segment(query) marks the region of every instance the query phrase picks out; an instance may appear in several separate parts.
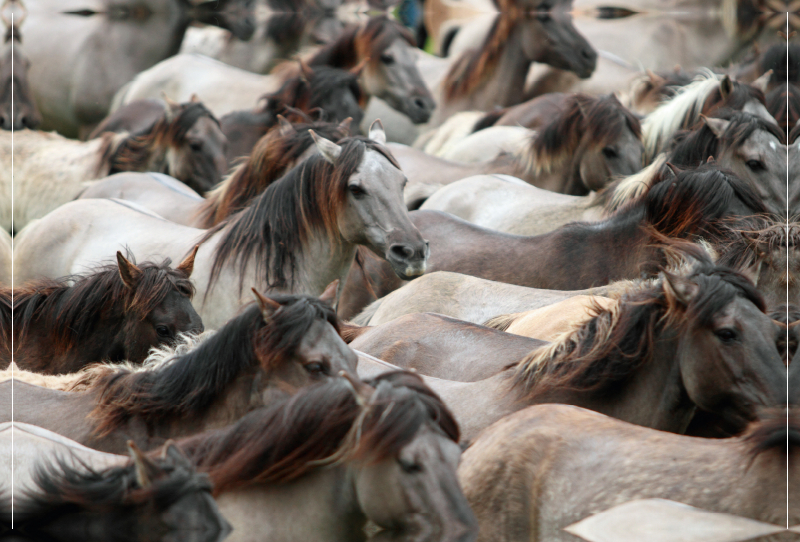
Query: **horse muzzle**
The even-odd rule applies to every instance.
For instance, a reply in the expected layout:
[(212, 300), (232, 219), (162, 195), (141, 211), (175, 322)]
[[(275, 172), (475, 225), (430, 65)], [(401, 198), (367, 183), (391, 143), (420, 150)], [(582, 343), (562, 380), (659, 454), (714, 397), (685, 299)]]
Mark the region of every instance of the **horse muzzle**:
[(430, 250), (428, 241), (422, 241), (415, 243), (395, 243), (390, 245), (385, 257), (398, 277), (404, 280), (411, 280), (424, 274), (427, 268), (427, 262)]

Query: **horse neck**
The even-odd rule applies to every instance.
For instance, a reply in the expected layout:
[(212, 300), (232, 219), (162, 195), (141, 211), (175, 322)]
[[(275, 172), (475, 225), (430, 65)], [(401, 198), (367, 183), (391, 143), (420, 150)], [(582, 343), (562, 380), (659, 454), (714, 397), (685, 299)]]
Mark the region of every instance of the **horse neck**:
[(655, 429), (677, 433), (684, 433), (694, 415), (696, 407), (689, 398), (683, 384), (679, 363), (678, 350), (678, 336), (673, 330), (665, 330), (653, 343), (652, 357), (639, 368), (623, 385), (615, 386), (613, 391), (589, 391), (557, 389), (537, 394), (529, 404), (562, 403), (584, 407), (627, 422)]

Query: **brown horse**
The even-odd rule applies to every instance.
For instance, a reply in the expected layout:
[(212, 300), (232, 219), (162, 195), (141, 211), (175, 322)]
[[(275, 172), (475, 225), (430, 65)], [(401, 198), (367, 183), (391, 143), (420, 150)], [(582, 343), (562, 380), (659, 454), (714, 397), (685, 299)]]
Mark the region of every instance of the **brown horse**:
[[(14, 501), (14, 533), (26, 540), (43, 540), (72, 542), (80, 532), (79, 538), (87, 542), (142, 542), (177, 538), (186, 542), (211, 542), (223, 538), (230, 528), (211, 496), (212, 487), (207, 475), (198, 473), (193, 465), (173, 443), (167, 443), (157, 458), (148, 458), (133, 445), (129, 447), (130, 456), (116, 456), (88, 449), (43, 429), (25, 424), (6, 424), (0, 438), (11, 442), (9, 425), (15, 434), (13, 445), (2, 451), (15, 456)], [(0, 521), (10, 520), (11, 510), (0, 504)], [(11, 478), (10, 472), (3, 477)]]
[(768, 110), (788, 137), (791, 130), (800, 120), (800, 88), (798, 88), (799, 83), (783, 83), (767, 94), (766, 99), (766, 105)]
[[(484, 173), (508, 174), (522, 179), (536, 186), (556, 192), (575, 195), (587, 195), (590, 191), (602, 189), (613, 177), (635, 174), (642, 166), (643, 149), (640, 123), (614, 96), (596, 97), (576, 94), (566, 97), (563, 110), (556, 112), (549, 121), (521, 150), (514, 154), (503, 154), (486, 163), (459, 163), (428, 155), (416, 149), (398, 144), (389, 145), (412, 184), (422, 184), (437, 187), (474, 175)], [(423, 202), (419, 201), (409, 207), (415, 208)]]
[[(661, 248), (653, 246), (664, 238), (692, 238), (703, 237), (713, 240), (721, 236), (723, 222), (728, 218), (768, 212), (758, 195), (745, 183), (733, 175), (722, 172), (712, 165), (665, 176), (643, 196), (600, 223), (571, 223), (549, 233), (530, 237), (515, 236), (479, 227), (438, 211), (411, 211), (412, 221), (432, 247), (427, 272), (450, 271), (527, 287), (560, 290), (578, 290), (604, 285), (620, 279), (636, 278), (667, 262)], [(378, 299), (403, 285), (403, 281), (388, 274), (384, 263), (373, 258), (364, 258), (363, 272), (357, 265), (351, 268), (342, 301), (352, 308), (370, 299), (360, 275), (366, 276)], [(351, 301), (350, 296), (360, 299), (361, 303)]]
[[(257, 301), (195, 348), (174, 356), (166, 349), (142, 367), (96, 365), (86, 369), (84, 378), (73, 383), (73, 389), (86, 391), (64, 392), (37, 387), (13, 380), (0, 384), (4, 396), (14, 383), (15, 420), (44, 427), (95, 449), (117, 453), (124, 451), (126, 439), (133, 439), (141, 449), (150, 449), (163, 444), (166, 439), (193, 434), (232, 423), (252, 409), (267, 403), (275, 397), (343, 372), (355, 375), (357, 358), (339, 336), (336, 317), (329, 304), (335, 291), (335, 285), (319, 299), (301, 295), (274, 295), (268, 298), (257, 294)], [(54, 410), (69, 413), (66, 417), (53, 416)]]
[(312, 68), (301, 62), (301, 73), (289, 77), (277, 91), (262, 96), (263, 104), (253, 110), (237, 111), (221, 116), (221, 127), (229, 142), (227, 157), (228, 163), (232, 165), (236, 159), (249, 156), (258, 142), (270, 129), (278, 124), (278, 115), (283, 114), (291, 120), (306, 120), (295, 111), (309, 114), (316, 110), (321, 110), (324, 120), (333, 121), (343, 121), (348, 118), (354, 119), (356, 128), (360, 125), (367, 98), (357, 80), (364, 65), (354, 67), (349, 71), (321, 65)]
[(428, 313), (417, 313), (404, 316), (376, 327), (360, 327), (352, 325), (345, 325), (343, 334), (350, 347), (402, 368), (416, 370), (423, 375), (449, 380), (468, 382), (480, 380), (494, 376), (509, 365), (518, 361), (530, 352), (545, 345), (546, 341), (522, 337), (438, 314)]
[[(0, 16), (5, 27), (3, 44), (0, 48), (0, 129), (7, 130), (21, 130), (25, 128), (34, 129), (41, 123), (42, 118), (34, 101), (27, 74), (31, 63), (22, 51), (22, 38), (20, 30), (26, 14), (17, 14), (13, 24), (6, 14), (6, 7), (12, 11), (19, 6), (24, 10), (21, 0), (6, 0), (0, 10)], [(12, 105), (12, 94), (14, 98)]]
[(573, 27), (570, 12), (572, 0), (534, 0), (521, 5), (512, 1), (500, 11), (482, 44), (465, 52), (453, 62), (442, 84), (442, 98), (432, 121), (433, 126), (437, 126), (455, 112), (467, 110), (489, 111), (497, 107), (507, 107), (524, 101), (525, 80), (532, 62), (542, 62), (561, 69), (573, 71), (581, 78), (588, 78), (595, 69), (598, 54), (585, 39)]
[(249, 157), (235, 168), (217, 187), (206, 193), (205, 199), (192, 191), (183, 190), (175, 180), (158, 174), (123, 173), (114, 175), (95, 183), (81, 194), (78, 199), (105, 198), (121, 199), (133, 202), (146, 208), (173, 222), (199, 228), (210, 228), (226, 220), (242, 209), (271, 184), (316, 150), (309, 130), (336, 143), (349, 135), (350, 118), (337, 125), (323, 121), (291, 124), (279, 115), (280, 125), (273, 127), (258, 143)]
[[(573, 406), (541, 405), (527, 408), (490, 426), (463, 455), (457, 474), (480, 526), (479, 541), (506, 542), (525, 540), (540, 542), (571, 542), (577, 540), (573, 524), (631, 500), (659, 498), (688, 504), (706, 511), (727, 513), (768, 523), (774, 533), (800, 523), (800, 469), (797, 462), (800, 451), (800, 418), (795, 411), (788, 420), (784, 413), (753, 423), (744, 435), (727, 439), (704, 439), (675, 435), (640, 427)], [(675, 536), (680, 531), (687, 539), (708, 540), (713, 529), (707, 520), (696, 532), (681, 522), (680, 516), (661, 516), (661, 520)], [(625, 521), (647, 526), (650, 518), (629, 511)], [(731, 526), (726, 537), (749, 536)], [(647, 540), (647, 533), (639, 529), (639, 539)], [(796, 540), (792, 536), (770, 540)]]
[[(75, 372), (91, 363), (103, 361), (141, 363), (146, 359), (150, 347), (173, 343), (179, 333), (201, 333), (204, 325), (191, 303), (194, 287), (189, 279), (193, 269), (194, 253), (173, 270), (168, 259), (161, 264), (145, 262), (137, 266), (117, 251), (117, 263), (95, 269), (90, 274), (58, 280), (42, 279), (0, 292), (0, 296), (13, 299), (13, 359), (20, 368), (46, 374), (63, 374)], [(0, 366), (6, 368), (11, 359), (4, 356)]]
[[(609, 310), (597, 308), (597, 315), (582, 323), (570, 334), (546, 348), (540, 348), (496, 376), (477, 382), (456, 382), (426, 377), (426, 383), (441, 395), (458, 420), (467, 443), (489, 424), (528, 405), (555, 402), (582, 406), (632, 423), (683, 434), (697, 413), (705, 410), (720, 417), (721, 432), (740, 433), (761, 406), (775, 405), (786, 393), (785, 367), (775, 344), (779, 329), (764, 312), (763, 298), (746, 278), (723, 267), (717, 267), (695, 252), (698, 264), (681, 275), (664, 274), (660, 279), (632, 287)], [(377, 365), (359, 361), (359, 375), (370, 375), (387, 370)]]
[(473, 540), (477, 526), (455, 478), (460, 453), (458, 425), (444, 403), (413, 373), (393, 371), (364, 384), (339, 378), (304, 390), (294, 396), (248, 414), (233, 426), (177, 442), (201, 471), (208, 472), (221, 511), (234, 527), (233, 541), (254, 540), (328, 542), (367, 541), (366, 529), (380, 528), (379, 540), (432, 540), (452, 542)]

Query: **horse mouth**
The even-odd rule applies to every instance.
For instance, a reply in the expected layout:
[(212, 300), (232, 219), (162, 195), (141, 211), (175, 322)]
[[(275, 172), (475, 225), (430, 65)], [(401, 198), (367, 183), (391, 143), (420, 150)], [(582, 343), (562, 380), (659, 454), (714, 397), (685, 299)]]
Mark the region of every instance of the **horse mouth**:
[(414, 262), (396, 262), (390, 261), (394, 272), (400, 278), (407, 281), (412, 280), (424, 274), (427, 268), (427, 259)]

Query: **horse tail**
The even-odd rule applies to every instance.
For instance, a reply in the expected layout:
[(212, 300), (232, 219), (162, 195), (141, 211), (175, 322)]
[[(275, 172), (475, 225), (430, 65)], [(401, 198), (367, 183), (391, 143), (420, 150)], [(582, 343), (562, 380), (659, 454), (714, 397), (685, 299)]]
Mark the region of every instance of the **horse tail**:
[(494, 126), (499, 119), (506, 113), (506, 109), (499, 109), (488, 113), (478, 120), (473, 127), (472, 132), (473, 133), (477, 132), (486, 128)]
[(340, 334), (345, 343), (349, 344), (373, 327), (369, 326), (361, 326), (354, 324), (351, 322), (339, 322)]
[(350, 323), (360, 326), (367, 326), (383, 302), (383, 298), (381, 298), (372, 303), (365, 308), (362, 312), (352, 319)]
[(512, 313), (510, 314), (506, 314), (495, 316), (489, 319), (482, 324), (483, 326), (502, 331), (506, 331), (523, 313)]

